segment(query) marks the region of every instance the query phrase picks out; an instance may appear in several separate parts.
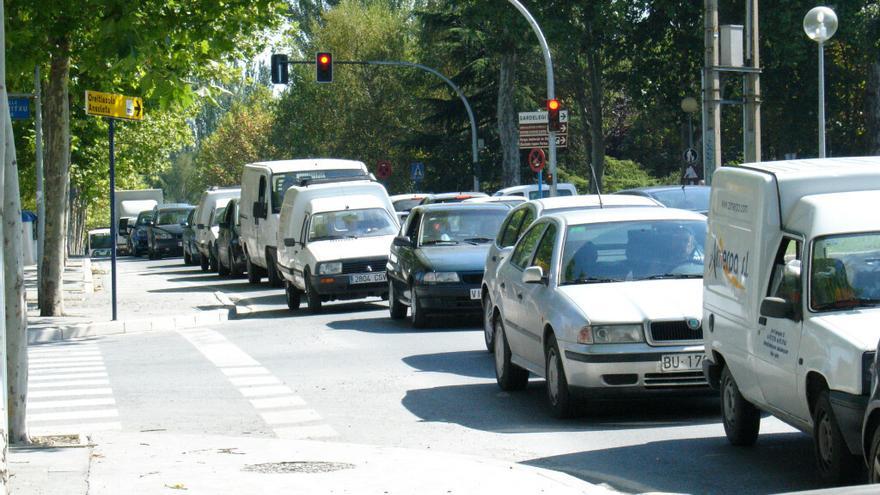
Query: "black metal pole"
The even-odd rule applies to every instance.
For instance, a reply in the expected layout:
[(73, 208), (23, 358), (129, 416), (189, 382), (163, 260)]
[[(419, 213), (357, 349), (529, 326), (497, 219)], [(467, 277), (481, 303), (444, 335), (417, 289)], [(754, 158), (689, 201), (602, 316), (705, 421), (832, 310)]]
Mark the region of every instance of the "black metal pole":
[(110, 160), (109, 164), (110, 214), (110, 236), (112, 241), (111, 254), (111, 287), (112, 321), (117, 320), (117, 295), (116, 272), (117, 248), (117, 226), (115, 220), (115, 156), (114, 143), (115, 119), (109, 118), (109, 156)]

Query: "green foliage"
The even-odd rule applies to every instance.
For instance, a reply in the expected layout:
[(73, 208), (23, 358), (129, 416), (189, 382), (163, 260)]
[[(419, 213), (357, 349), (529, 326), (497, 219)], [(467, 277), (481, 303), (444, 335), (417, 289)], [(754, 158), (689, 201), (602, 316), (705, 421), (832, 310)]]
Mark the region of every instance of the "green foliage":
[[(653, 177), (639, 164), (630, 160), (620, 160), (606, 155), (605, 159), (605, 172), (602, 193), (612, 193), (619, 190), (654, 185), (664, 183), (678, 183), (678, 173), (675, 174), (676, 179), (670, 182), (668, 177), (661, 181)], [(559, 182), (569, 182), (575, 185), (578, 191), (583, 194), (591, 192), (589, 184), (591, 182), (588, 177), (575, 174), (564, 168), (558, 168)]]

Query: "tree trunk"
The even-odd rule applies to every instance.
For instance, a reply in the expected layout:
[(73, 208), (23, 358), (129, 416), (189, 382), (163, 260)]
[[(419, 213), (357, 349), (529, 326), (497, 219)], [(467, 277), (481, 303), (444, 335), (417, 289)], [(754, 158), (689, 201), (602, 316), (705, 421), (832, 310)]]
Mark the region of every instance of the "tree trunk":
[(518, 117), (514, 107), (514, 90), (516, 54), (512, 52), (508, 52), (501, 55), (497, 107), (498, 131), (502, 154), (502, 187), (506, 187), (520, 185), (521, 181), (520, 170), (520, 156), (518, 142)]
[(866, 119), (868, 139), (868, 152), (872, 155), (880, 155), (880, 57), (868, 67), (868, 77), (866, 87)]
[[(591, 131), (592, 123), (589, 117), (591, 115), (590, 106), (590, 100), (587, 93), (587, 81), (585, 77), (587, 70), (577, 70), (574, 76), (574, 90), (581, 125), (577, 127), (582, 143), (579, 152), (583, 155), (581, 160), (585, 165), (583, 171), (578, 170), (578, 173), (582, 173), (587, 179), (589, 184), (589, 190), (583, 193), (593, 192), (595, 186), (591, 169)], [(573, 126), (569, 125), (569, 132), (572, 132)], [(582, 65), (578, 63), (578, 69)], [(571, 116), (569, 120), (571, 123)]]
[(59, 42), (57, 51), (52, 54), (48, 84), (46, 89), (45, 124), (46, 149), (44, 194), (45, 200), (45, 236), (39, 297), (39, 304), (42, 316), (61, 316), (63, 312), (63, 283), (62, 279), (64, 266), (66, 237), (66, 214), (68, 198), (69, 162), (70, 154), (68, 84), (70, 67), (69, 48), (69, 41), (65, 39)]
[(598, 49), (594, 47), (588, 55), (588, 69), (590, 81), (590, 123), (591, 145), (591, 161), (596, 177), (596, 182), (593, 186), (593, 192), (598, 192), (602, 190), (604, 167), (605, 145), (603, 123), (603, 107), (602, 60)]
[(4, 232), (3, 247), (5, 264), (4, 271), (4, 285), (6, 340), (7, 401), (9, 429), (8, 438), (14, 444), (24, 444), (29, 443), (26, 425), (26, 405), (28, 374), (27, 345), (27, 320), (23, 268), (23, 232), (17, 162), (16, 157), (14, 139), (10, 115), (7, 111), (2, 117), (6, 122), (5, 129), (6, 148), (4, 155), (4, 211), (3, 226)]
[[(5, 59), (5, 19), (4, 4), (0, 2), (0, 116), (9, 116), (9, 110), (6, 84)], [(8, 493), (9, 474), (7, 461), (8, 447), (8, 421), (0, 421), (0, 493), (4, 494)], [(4, 325), (0, 332), (0, 364), (5, 368), (7, 362), (6, 349), (5, 304), (0, 306), (0, 321)], [(7, 129), (11, 121), (4, 117), (0, 119), (0, 137), (0, 157), (5, 157), (6, 153), (5, 147), (7, 142), (5, 138)], [(6, 394), (0, 394), (0, 418), (7, 418)], [(5, 220), (5, 195), (0, 201), (0, 219)], [(0, 267), (5, 273), (6, 269), (5, 260), (3, 256), (4, 249), (0, 249)], [(7, 382), (7, 376), (4, 372), (0, 379), (0, 384), (5, 390)], [(0, 174), (0, 195), (4, 190), (4, 174)], [(5, 292), (4, 277), (0, 277), (0, 291)], [(0, 238), (6, 238), (5, 233), (0, 227)]]

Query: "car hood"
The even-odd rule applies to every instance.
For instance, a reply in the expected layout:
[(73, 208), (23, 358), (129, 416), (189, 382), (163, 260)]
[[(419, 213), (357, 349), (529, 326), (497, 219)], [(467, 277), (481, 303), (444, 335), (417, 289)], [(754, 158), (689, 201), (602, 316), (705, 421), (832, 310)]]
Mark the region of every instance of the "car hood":
[(880, 339), (880, 327), (876, 324), (880, 316), (880, 308), (862, 308), (853, 310), (813, 317), (809, 319), (810, 324), (821, 326), (830, 330), (836, 334), (840, 335), (843, 340), (849, 342), (865, 351), (875, 350), (878, 346), (878, 339)]
[(584, 313), (591, 323), (632, 323), (659, 320), (673, 320), (687, 318), (702, 318), (702, 279), (669, 279), (663, 280), (637, 281), (572, 285), (558, 287), (559, 291), (566, 296)]
[(178, 224), (171, 224), (167, 225), (161, 225), (153, 228), (155, 229), (167, 232), (173, 234), (181, 234), (183, 230), (182, 226)]
[(391, 235), (381, 236), (339, 239), (309, 242), (306, 247), (312, 254), (317, 262), (356, 259), (388, 257), (391, 244), (395, 236)]
[(492, 243), (474, 244), (465, 243), (454, 245), (440, 245), (419, 247), (416, 251), (417, 256), (424, 266), (434, 271), (454, 271), (458, 272), (477, 271), (481, 272), (485, 269), (486, 255)]

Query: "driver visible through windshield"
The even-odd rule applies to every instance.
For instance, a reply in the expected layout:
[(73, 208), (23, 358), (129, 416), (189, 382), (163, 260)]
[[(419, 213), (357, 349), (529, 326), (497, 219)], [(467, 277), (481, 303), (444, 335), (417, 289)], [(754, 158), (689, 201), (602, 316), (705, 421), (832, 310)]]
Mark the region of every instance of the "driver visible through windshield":
[(397, 232), (397, 228), (386, 210), (379, 208), (368, 208), (370, 209), (346, 210), (317, 213), (312, 216), (310, 221), (308, 241), (313, 241), (349, 238), (374, 237), (378, 236), (393, 235)]

